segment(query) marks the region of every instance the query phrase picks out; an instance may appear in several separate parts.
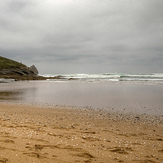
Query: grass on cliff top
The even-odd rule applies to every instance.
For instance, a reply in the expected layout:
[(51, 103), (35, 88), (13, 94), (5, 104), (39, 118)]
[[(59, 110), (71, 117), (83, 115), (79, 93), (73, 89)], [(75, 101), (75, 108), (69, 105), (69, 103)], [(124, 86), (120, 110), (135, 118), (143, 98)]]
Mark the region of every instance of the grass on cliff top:
[(25, 67), (27, 66), (23, 64), (12, 60), (10, 59), (5, 58), (0, 56), (0, 69), (4, 69), (15, 68), (20, 68)]

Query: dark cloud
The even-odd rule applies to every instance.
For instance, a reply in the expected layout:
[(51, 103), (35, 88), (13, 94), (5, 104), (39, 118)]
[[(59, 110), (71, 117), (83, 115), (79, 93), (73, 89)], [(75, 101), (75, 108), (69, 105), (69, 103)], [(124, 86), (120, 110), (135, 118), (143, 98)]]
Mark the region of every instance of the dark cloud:
[(91, 1), (83, 0), (46, 0), (41, 1), (35, 0), (6, 0), (0, 2), (0, 55), (23, 62), (28, 65), (36, 64), (41, 73), (88, 73), (111, 72), (136, 72), (140, 73), (149, 72), (161, 72), (163, 63), (162, 53), (163, 51), (163, 15), (163, 2), (159, 0), (144, 0), (140, 1), (134, 0), (124, 0), (123, 2), (120, 0), (95, 0)]

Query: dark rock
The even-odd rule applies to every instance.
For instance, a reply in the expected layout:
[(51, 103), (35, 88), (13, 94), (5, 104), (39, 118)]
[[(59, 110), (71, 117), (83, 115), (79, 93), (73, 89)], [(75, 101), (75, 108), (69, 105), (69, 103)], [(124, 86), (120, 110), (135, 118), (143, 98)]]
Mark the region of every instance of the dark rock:
[(25, 65), (16, 61), (11, 60), (0, 56), (0, 78), (10, 79), (21, 80), (45, 80), (45, 78), (41, 76), (38, 76), (38, 71), (36, 67), (34, 65), (30, 67), (28, 67)]
[(36, 67), (34, 66), (36, 65), (34, 65), (30, 67), (31, 72), (32, 70), (37, 76), (39, 72), (38, 71)]

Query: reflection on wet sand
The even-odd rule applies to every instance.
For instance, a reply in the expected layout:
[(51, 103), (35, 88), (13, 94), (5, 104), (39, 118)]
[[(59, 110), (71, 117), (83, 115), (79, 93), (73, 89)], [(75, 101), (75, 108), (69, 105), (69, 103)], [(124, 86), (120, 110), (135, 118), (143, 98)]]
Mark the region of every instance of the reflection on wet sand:
[(87, 83), (79, 81), (54, 82), (46, 81), (33, 81), (27, 82), (23, 82), (5, 83), (0, 84), (0, 99), (1, 101), (5, 100), (13, 102), (22, 103), (53, 106), (56, 105), (61, 105), (83, 107), (100, 108), (112, 111), (116, 111), (126, 113), (147, 114), (156, 115), (162, 115), (163, 113), (162, 107), (163, 103), (162, 96), (163, 98), (163, 85), (146, 85), (140, 84), (118, 83), (105, 82), (103, 83)]
[(0, 100), (5, 101), (3, 100), (7, 101), (20, 100), (22, 93), (23, 92), (15, 91), (4, 91), (0, 92)]

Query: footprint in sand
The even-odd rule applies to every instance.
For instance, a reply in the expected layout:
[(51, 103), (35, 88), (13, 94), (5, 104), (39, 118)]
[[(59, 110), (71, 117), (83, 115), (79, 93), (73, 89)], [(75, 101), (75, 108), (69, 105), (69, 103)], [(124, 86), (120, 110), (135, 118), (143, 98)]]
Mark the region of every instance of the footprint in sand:
[(0, 163), (7, 163), (8, 159), (6, 158), (0, 158)]

